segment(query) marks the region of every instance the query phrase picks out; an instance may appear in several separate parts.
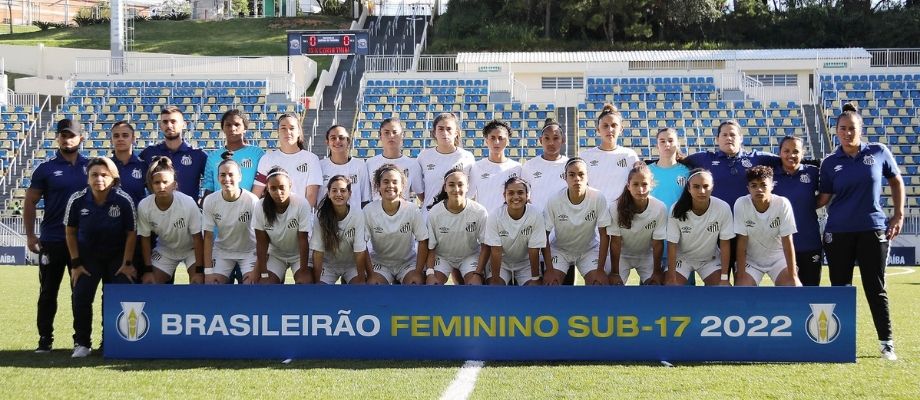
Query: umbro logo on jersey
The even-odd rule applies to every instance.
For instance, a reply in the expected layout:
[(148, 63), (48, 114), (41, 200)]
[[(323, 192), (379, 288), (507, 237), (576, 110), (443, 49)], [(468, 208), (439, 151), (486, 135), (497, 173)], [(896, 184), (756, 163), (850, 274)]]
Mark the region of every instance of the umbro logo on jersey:
[(804, 184), (811, 183), (811, 181), (810, 176), (806, 174), (802, 174), (799, 179), (801, 183), (806, 183)]
[(113, 218), (115, 218), (120, 217), (121, 213), (120, 208), (118, 205), (111, 205), (108, 211), (108, 215)]
[(294, 229), (298, 228), (299, 224), (297, 219), (292, 219), (292, 220), (288, 222), (287, 227), (289, 229)]
[(181, 159), (181, 164), (185, 166), (189, 166), (192, 165), (192, 160), (190, 156), (188, 155), (184, 155)]
[(720, 165), (720, 161), (716, 160), (713, 160), (711, 163), (712, 166), (716, 166)]
[(741, 160), (741, 165), (745, 168), (751, 168), (752, 166), (752, 164), (750, 160), (746, 158), (745, 158)]
[(569, 217), (567, 215), (563, 214), (562, 214), (558, 216), (557, 219), (560, 222), (565, 222), (569, 221)]
[(373, 228), (373, 232), (376, 234), (380, 234), (384, 233), (384, 229), (381, 227), (378, 226)]
[(585, 221), (593, 221), (597, 219), (597, 215), (595, 211), (593, 210), (589, 212), (588, 213), (585, 217)]
[(490, 173), (485, 173), (481, 174), (481, 179), (486, 180), (484, 179), (489, 179), (491, 175)]
[(438, 231), (442, 234), (448, 234), (450, 231), (450, 229), (446, 227), (439, 227)]
[(304, 173), (308, 172), (308, 170), (309, 168), (307, 163), (303, 163), (296, 167), (296, 170), (299, 172)]
[(131, 176), (135, 179), (141, 179), (143, 178), (143, 174), (140, 169), (137, 169), (137, 168), (133, 170)]
[(252, 218), (251, 212), (247, 211), (246, 211), (242, 213), (241, 213), (238, 219), (238, 221), (244, 223), (249, 223), (251, 220), (251, 216)]
[(465, 229), (465, 231), (470, 232), (475, 232), (477, 229), (478, 223), (474, 221), (468, 223)]
[(402, 233), (407, 233), (411, 231), (410, 223), (406, 222), (400, 227), (399, 232)]
[(750, 220), (746, 220), (745, 223), (745, 227), (750, 228), (754, 227), (756, 224), (754, 221)]
[(653, 230), (657, 228), (657, 220), (653, 220), (647, 224), (644, 228), (646, 230)]
[(222, 217), (219, 213), (214, 213), (213, 215), (213, 219), (216, 221), (221, 221)]
[(769, 225), (770, 228), (776, 228), (780, 226), (780, 219), (779, 217), (775, 217), (771, 222)]
[(540, 179), (542, 177), (542, 173), (539, 171), (535, 171), (533, 174), (533, 178), (536, 179)]
[(837, 165), (834, 167), (834, 171), (836, 172), (839, 172), (843, 169), (843, 165)]
[(85, 208), (80, 210), (81, 216), (88, 216), (89, 214), (89, 210)]
[(55, 177), (59, 177), (63, 175), (63, 171), (59, 170), (57, 170), (53, 172), (53, 174)]
[(690, 234), (692, 231), (692, 227), (688, 226), (684, 226), (680, 229), (682, 234)]
[(710, 224), (706, 229), (707, 232), (714, 233), (719, 232), (720, 229), (719, 224), (720, 226), (719, 222), (714, 222)]
[(509, 232), (505, 230), (500, 230), (498, 234), (501, 237), (507, 237), (509, 236)]
[(617, 161), (617, 165), (622, 168), (623, 168), (627, 167), (627, 163), (625, 159), (621, 159)]
[(181, 229), (186, 227), (186, 223), (184, 218), (179, 218), (173, 225), (174, 228)]
[(240, 162), (240, 166), (243, 168), (252, 168), (252, 164), (253, 164), (252, 160), (248, 158), (246, 158)]
[(427, 163), (426, 168), (429, 171), (433, 171), (435, 169), (436, 165), (434, 164), (428, 164)]
[(874, 157), (871, 155), (866, 155), (863, 159), (863, 163), (868, 166), (874, 165), (875, 163)]
[(520, 235), (526, 237), (532, 235), (533, 231), (533, 226), (531, 225), (526, 227), (520, 231)]
[(353, 227), (343, 232), (342, 235), (343, 238), (352, 239), (355, 237), (355, 228)]
[(589, 163), (590, 166), (595, 167), (599, 165), (599, 161), (597, 160), (591, 160)]

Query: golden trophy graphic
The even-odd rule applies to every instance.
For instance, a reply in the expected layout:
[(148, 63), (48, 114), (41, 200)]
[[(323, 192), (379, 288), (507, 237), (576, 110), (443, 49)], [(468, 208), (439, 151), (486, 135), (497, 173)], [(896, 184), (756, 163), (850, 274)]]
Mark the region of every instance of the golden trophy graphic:
[(818, 344), (828, 344), (836, 339), (840, 331), (840, 321), (834, 313), (835, 304), (809, 304), (812, 311), (806, 322), (806, 330), (810, 338)]

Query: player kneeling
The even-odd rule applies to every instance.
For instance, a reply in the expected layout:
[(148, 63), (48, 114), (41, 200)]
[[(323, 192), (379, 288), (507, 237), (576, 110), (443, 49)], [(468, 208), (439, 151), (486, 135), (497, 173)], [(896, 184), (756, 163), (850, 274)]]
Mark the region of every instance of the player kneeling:
[(662, 255), (667, 232), (667, 212), (664, 203), (650, 195), (654, 182), (652, 172), (644, 162), (637, 162), (628, 174), (625, 193), (615, 202), (616, 208), (611, 210), (611, 225), (608, 230), (611, 236), (611, 271), (609, 277), (611, 285), (623, 285), (628, 280), (631, 270), (635, 269), (639, 275), (641, 285), (660, 285), (664, 283), (664, 274), (661, 263)]
[(489, 284), (506, 285), (514, 279), (517, 285), (540, 285), (539, 264), (539, 252), (546, 247), (545, 227), (542, 212), (532, 205), (528, 205), (530, 188), (526, 181), (516, 176), (506, 180), (504, 184), (504, 196), (505, 204), (488, 216), (484, 243), (490, 246), (490, 261), (491, 273)]
[(667, 238), (669, 243), (668, 250), (668, 268), (666, 285), (685, 285), (688, 277), (696, 271), (704, 281), (706, 286), (729, 286), (728, 268), (730, 253), (730, 241), (734, 236), (732, 228), (733, 221), (731, 210), (726, 202), (712, 196), (713, 178), (709, 171), (702, 169), (694, 169), (691, 173), (680, 197), (673, 207), (668, 220)]
[(735, 286), (757, 286), (764, 274), (768, 274), (776, 286), (800, 286), (795, 269), (796, 262), (792, 236), (797, 231), (791, 204), (786, 198), (771, 193), (774, 185), (772, 168), (762, 166), (757, 166), (748, 170), (746, 174), (748, 183), (747, 187), (750, 194), (740, 198), (734, 203), (734, 231), (737, 235), (737, 270), (735, 281)]
[(325, 197), (321, 200), (316, 216), (313, 236), (310, 242), (310, 249), (313, 250), (314, 279), (317, 284), (334, 284), (341, 278), (343, 283), (354, 284), (363, 284), (366, 280), (367, 253), (364, 215), (361, 209), (350, 204), (352, 193), (352, 184), (349, 179), (343, 175), (334, 175), (328, 182)]

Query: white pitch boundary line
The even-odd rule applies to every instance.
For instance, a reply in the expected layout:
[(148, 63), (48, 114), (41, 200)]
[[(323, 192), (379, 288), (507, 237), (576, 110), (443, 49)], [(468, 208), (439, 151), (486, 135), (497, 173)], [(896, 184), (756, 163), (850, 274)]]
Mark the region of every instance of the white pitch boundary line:
[(458, 372), (455, 378), (442, 394), (440, 400), (467, 400), (472, 393), (475, 387), (478, 375), (484, 365), (483, 361), (470, 360), (465, 362)]
[[(886, 272), (886, 277), (910, 274), (916, 272), (916, 268), (912, 267), (887, 267), (888, 270), (894, 269), (903, 270), (900, 272), (896, 272), (892, 273)], [(858, 272), (854, 272), (854, 278), (861, 278), (861, 276)], [(853, 267), (857, 268), (858, 271), (858, 267)]]

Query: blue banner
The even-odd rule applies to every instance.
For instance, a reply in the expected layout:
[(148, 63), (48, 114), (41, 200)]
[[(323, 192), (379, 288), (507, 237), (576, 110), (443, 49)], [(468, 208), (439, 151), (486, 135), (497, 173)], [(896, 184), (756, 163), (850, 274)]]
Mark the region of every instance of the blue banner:
[(0, 246), (0, 265), (23, 265), (27, 264), (26, 253), (26, 248), (23, 246)]
[(912, 266), (916, 265), (916, 249), (913, 247), (890, 247), (888, 259), (888, 265), (907, 266)]
[(104, 287), (104, 332), (106, 358), (337, 359), (572, 360), (655, 361), (788, 361), (855, 362), (855, 287), (786, 288), (694, 287), (482, 287), (458, 286), (214, 286), (112, 285)]

